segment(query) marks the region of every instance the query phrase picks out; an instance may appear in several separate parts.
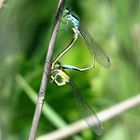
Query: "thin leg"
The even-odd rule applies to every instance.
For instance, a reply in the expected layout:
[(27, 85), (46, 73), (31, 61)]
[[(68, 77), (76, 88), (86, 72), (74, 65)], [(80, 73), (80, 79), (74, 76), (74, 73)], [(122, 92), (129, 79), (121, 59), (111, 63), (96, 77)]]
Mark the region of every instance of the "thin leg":
[(67, 22), (65, 22), (61, 20), (60, 21), (67, 26), (66, 27), (65, 29), (60, 29), (56, 31), (68, 31), (68, 26), (69, 22), (67, 18), (66, 21)]
[(65, 24), (67, 23), (62, 20), (60, 20), (61, 23)]

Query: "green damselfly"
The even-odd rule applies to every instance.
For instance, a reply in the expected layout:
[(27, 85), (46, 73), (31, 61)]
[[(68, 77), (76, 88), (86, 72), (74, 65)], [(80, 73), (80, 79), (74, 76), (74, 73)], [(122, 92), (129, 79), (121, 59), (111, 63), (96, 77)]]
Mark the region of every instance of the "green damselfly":
[(71, 88), (73, 92), (78, 106), (81, 112), (81, 113), (87, 124), (97, 135), (102, 135), (103, 131), (102, 123), (101, 123), (96, 114), (90, 107), (86, 102), (82, 96), (79, 91), (73, 83), (70, 77), (63, 68), (60, 62), (56, 62), (51, 69), (51, 75), (50, 75), (52, 82), (55, 82), (58, 86), (62, 86), (67, 85)]
[[(80, 25), (80, 21), (79, 18), (76, 17), (69, 8), (66, 8), (64, 12), (63, 18), (64, 17), (66, 17), (66, 23), (67, 27), (70, 21), (73, 25), (72, 32), (73, 30), (73, 37), (71, 41), (68, 45), (58, 56), (54, 61), (52, 64), (51, 70), (51, 74), (50, 76), (53, 82), (54, 82), (59, 86), (69, 85), (72, 90), (74, 94), (81, 112), (87, 124), (97, 135), (101, 135), (103, 133), (103, 129), (102, 124), (96, 114), (90, 107), (86, 102), (82, 96), (79, 91), (73, 83), (70, 77), (66, 72), (65, 69), (67, 69), (79, 71), (85, 71), (91, 69), (95, 67), (95, 60), (104, 67), (106, 68), (110, 67), (111, 63), (109, 58), (104, 51), (93, 39), (89, 34), (89, 33), (84, 30)], [(78, 37), (79, 36), (81, 36), (85, 41), (86, 42), (89, 49), (93, 56), (93, 63), (91, 66), (84, 68), (79, 68), (75, 66), (71, 65), (63, 65), (59, 62), (58, 62), (63, 55), (67, 52), (69, 51), (69, 50), (74, 44)]]

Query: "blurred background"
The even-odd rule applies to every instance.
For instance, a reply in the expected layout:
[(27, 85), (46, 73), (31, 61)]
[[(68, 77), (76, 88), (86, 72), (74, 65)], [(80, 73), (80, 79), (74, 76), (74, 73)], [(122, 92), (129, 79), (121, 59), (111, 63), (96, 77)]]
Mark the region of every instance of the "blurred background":
[[(6, 0), (3, 6), (0, 10), (0, 140), (27, 140), (34, 113), (36, 99), (39, 89), (47, 51), (57, 5), (59, 0), (44, 0), (40, 1), (32, 0), (22, 0), (18, 1), (14, 0)], [(111, 59), (111, 66), (109, 69), (105, 69), (97, 63), (95, 69), (82, 73), (74, 71), (68, 71), (75, 84), (90, 106), (97, 112), (114, 105), (124, 100), (134, 96), (140, 93), (140, 0), (85, 0), (76, 1), (72, 0), (67, 0), (67, 6), (70, 6), (75, 13), (80, 17), (81, 24), (87, 29), (92, 36), (102, 47)], [(80, 119), (82, 118), (76, 106), (72, 92), (67, 86), (61, 87), (57, 87), (54, 83), (49, 83), (47, 90), (45, 104), (39, 126), (37, 136), (43, 135)], [(88, 129), (81, 132), (76, 136), (72, 136), (65, 139), (68, 140), (74, 139), (93, 140), (91, 139), (100, 140), (140, 140), (140, 131), (140, 108), (136, 107), (115, 118), (103, 123), (104, 129), (104, 134), (99, 137), (95, 135)], [(82, 68), (88, 66), (92, 63), (92, 58), (89, 53), (83, 40), (79, 38), (73, 48), (61, 59), (61, 63), (74, 65)], [(72, 38), (72, 31), (67, 32), (59, 32), (57, 40), (53, 59), (65, 48)], [(66, 28), (62, 23), (60, 26), (61, 29)]]

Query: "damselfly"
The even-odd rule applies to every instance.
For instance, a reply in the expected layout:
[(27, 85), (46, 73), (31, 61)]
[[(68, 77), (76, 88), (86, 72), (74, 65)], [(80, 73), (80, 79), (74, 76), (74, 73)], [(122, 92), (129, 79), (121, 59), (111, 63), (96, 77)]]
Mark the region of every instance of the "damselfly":
[[(86, 122), (91, 129), (98, 135), (101, 135), (103, 132), (103, 128), (101, 123), (96, 114), (85, 101), (84, 99), (76, 87), (71, 80), (70, 76), (66, 73), (65, 69), (75, 70), (80, 71), (85, 71), (91, 69), (95, 67), (95, 60), (104, 67), (107, 68), (110, 66), (110, 60), (109, 58), (103, 50), (92, 38), (86, 31), (81, 28), (80, 24), (80, 20), (72, 13), (70, 9), (66, 8), (63, 17), (66, 17), (66, 24), (67, 26), (70, 21), (73, 25), (73, 29), (72, 27), (73, 35), (73, 37), (71, 41), (68, 45), (58, 56), (54, 61), (52, 64), (51, 70), (51, 74), (50, 76), (53, 82), (54, 82), (59, 86), (69, 85), (71, 88), (74, 94), (80, 109)], [(58, 62), (61, 57), (67, 52), (68, 52), (75, 42), (77, 40), (78, 36), (81, 36), (85, 41), (86, 42), (89, 49), (93, 56), (93, 64), (89, 67), (84, 68), (80, 68), (70, 65), (63, 65), (59, 62)]]
[(73, 66), (69, 65), (65, 65), (64, 64), (63, 69), (71, 69), (79, 71), (83, 71), (91, 69), (95, 67), (95, 60), (104, 67), (106, 68), (110, 67), (111, 63), (109, 58), (102, 48), (97, 44), (89, 34), (88, 32), (83, 29), (80, 25), (80, 21), (79, 18), (76, 17), (69, 8), (66, 8), (64, 12), (63, 18), (64, 17), (66, 17), (66, 27), (67, 27), (69, 22), (71, 22), (73, 25), (72, 32), (73, 30), (73, 38), (72, 40), (68, 45), (58, 56), (54, 62), (54, 64), (67, 52), (68, 52), (71, 47), (72, 47), (76, 40), (77, 40), (79, 34), (83, 39), (84, 39), (89, 49), (93, 56), (93, 62), (91, 66), (85, 68), (81, 68), (83, 69)]
[(71, 80), (70, 76), (65, 72), (60, 62), (56, 62), (51, 69), (51, 74), (50, 76), (53, 82), (54, 82), (59, 86), (69, 85), (73, 92), (78, 105), (81, 112), (82, 115), (83, 113), (83, 116), (87, 124), (97, 135), (101, 135), (103, 132), (103, 128), (101, 123), (97, 116), (87, 103), (86, 103), (84, 99), (76, 87)]

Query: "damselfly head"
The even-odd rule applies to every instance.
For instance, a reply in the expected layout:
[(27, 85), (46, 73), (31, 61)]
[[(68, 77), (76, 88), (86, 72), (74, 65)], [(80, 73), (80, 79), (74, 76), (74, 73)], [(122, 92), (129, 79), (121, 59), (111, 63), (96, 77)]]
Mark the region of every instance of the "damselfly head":
[(57, 61), (53, 68), (54, 69), (61, 69), (62, 65), (61, 67), (61, 62), (58, 61), (58, 63)]

